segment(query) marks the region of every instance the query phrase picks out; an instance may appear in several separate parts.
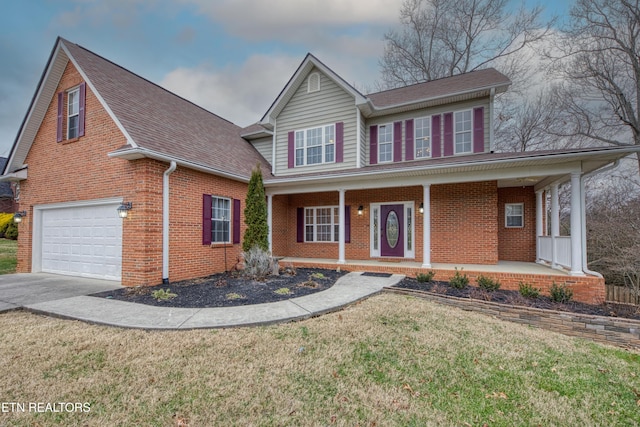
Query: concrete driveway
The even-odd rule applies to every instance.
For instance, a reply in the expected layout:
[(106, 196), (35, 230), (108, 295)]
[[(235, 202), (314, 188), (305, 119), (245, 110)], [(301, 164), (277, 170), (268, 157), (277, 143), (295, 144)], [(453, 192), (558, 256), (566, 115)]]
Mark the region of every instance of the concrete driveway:
[(28, 305), (86, 295), (99, 292), (120, 288), (119, 282), (87, 278), (41, 273), (23, 273), (21, 274), (0, 275), (0, 312), (10, 310)]

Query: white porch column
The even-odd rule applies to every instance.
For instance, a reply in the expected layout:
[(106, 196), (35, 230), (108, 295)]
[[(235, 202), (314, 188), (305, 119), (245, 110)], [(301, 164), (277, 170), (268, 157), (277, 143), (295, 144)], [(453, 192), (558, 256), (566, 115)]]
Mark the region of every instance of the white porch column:
[(339, 254), (337, 264), (346, 264), (345, 253), (345, 189), (339, 189)]
[(551, 203), (550, 224), (551, 228), (552, 250), (552, 268), (557, 268), (557, 258), (556, 241), (556, 237), (559, 236), (559, 212), (558, 189), (558, 184), (551, 185)]
[(544, 190), (536, 191), (536, 262), (540, 261), (540, 248), (538, 242), (538, 237), (541, 237), (543, 234), (543, 198)]
[(273, 212), (272, 214), (273, 204), (272, 206), (273, 200), (273, 195), (267, 194), (267, 213), (268, 235), (268, 239), (269, 251), (273, 256), (273, 247), (272, 230)]
[(582, 268), (582, 217), (581, 212), (582, 200), (582, 196), (580, 180), (581, 176), (581, 172), (573, 172), (571, 175), (571, 206), (570, 219), (571, 241), (571, 275), (584, 275)]
[(431, 228), (430, 226), (431, 222), (430, 199), (430, 184), (423, 184), (423, 210), (424, 208), (423, 217), (423, 259), (422, 268), (431, 268), (431, 259), (430, 255), (431, 251)]

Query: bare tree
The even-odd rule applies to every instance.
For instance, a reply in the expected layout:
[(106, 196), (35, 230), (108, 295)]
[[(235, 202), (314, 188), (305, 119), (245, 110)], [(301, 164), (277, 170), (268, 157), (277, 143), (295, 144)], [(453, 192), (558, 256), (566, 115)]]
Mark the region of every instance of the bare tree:
[(401, 28), (397, 31), (389, 31), (385, 36), (386, 47), (380, 62), (382, 73), (383, 86), (389, 88), (421, 82), (463, 73), (486, 67), (501, 58), (507, 57), (521, 50), (533, 42), (541, 40), (549, 32), (549, 25), (541, 25), (539, 21), (542, 9), (538, 7), (528, 11), (523, 6), (516, 12), (507, 9), (510, 0), (405, 0), (400, 11)]
[[(554, 60), (554, 70), (563, 83), (556, 90), (554, 98), (561, 102), (561, 114), (549, 129), (550, 133), (559, 136), (575, 136), (597, 142), (615, 145), (640, 145), (640, 0), (578, 0), (571, 10), (571, 21), (552, 50), (546, 53)], [(640, 153), (637, 161), (640, 168)]]

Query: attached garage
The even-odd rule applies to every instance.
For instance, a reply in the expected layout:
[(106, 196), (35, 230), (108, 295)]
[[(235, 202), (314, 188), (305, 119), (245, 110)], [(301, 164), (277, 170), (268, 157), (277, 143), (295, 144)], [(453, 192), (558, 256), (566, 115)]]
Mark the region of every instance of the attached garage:
[(116, 209), (121, 203), (112, 199), (50, 205), (34, 206), (34, 219), (35, 223), (33, 253), (34, 259), (33, 271), (38, 271), (77, 276), (114, 280), (121, 280), (122, 270), (122, 220), (118, 217)]

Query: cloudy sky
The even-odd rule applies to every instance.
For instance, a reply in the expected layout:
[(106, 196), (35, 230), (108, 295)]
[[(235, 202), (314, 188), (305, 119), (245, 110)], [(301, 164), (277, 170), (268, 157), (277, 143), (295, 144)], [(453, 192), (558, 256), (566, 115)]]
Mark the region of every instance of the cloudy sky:
[[(22, 0), (3, 3), (0, 19), (0, 157), (8, 155), (57, 36), (62, 36), (176, 93), (241, 126), (253, 123), (261, 117), (291, 76), (307, 52), (311, 52), (349, 82), (363, 90), (370, 89), (379, 77), (378, 59), (383, 51), (383, 34), (397, 24), (401, 0), (89, 0)], [(546, 14), (566, 14), (570, 0), (539, 0), (546, 5)], [(537, 4), (536, 0), (527, 0), (527, 4)]]

